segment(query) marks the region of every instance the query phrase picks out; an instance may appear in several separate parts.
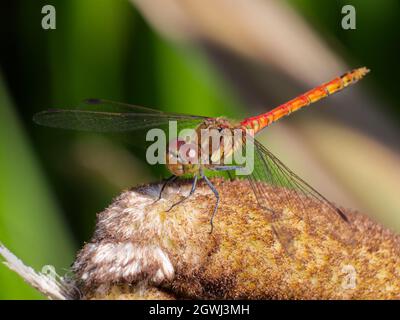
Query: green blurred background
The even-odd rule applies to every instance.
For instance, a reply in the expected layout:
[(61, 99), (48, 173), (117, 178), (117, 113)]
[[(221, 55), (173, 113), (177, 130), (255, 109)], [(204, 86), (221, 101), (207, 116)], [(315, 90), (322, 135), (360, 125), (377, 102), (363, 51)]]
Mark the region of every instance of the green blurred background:
[[(93, 232), (96, 213), (106, 207), (121, 190), (141, 183), (157, 181), (166, 174), (162, 169), (149, 167), (143, 160), (143, 153), (134, 152), (101, 136), (39, 127), (31, 122), (33, 113), (52, 107), (73, 107), (85, 98), (96, 97), (159, 108), (163, 110), (213, 116), (224, 115), (238, 118), (268, 109), (319, 83), (311, 80), (302, 82), (303, 72), (289, 73), (271, 58), (263, 60), (272, 50), (253, 55), (259, 48), (252, 42), (243, 41), (240, 26), (229, 30), (236, 41), (230, 41), (230, 34), (213, 29), (209, 20), (203, 19), (196, 33), (188, 32), (192, 14), (198, 19), (199, 11), (195, 6), (180, 13), (188, 19), (178, 33), (168, 18), (168, 2), (113, 0), (78, 0), (40, 1), (19, 0), (1, 4), (2, 44), (0, 78), (0, 240), (27, 264), (39, 270), (46, 264), (54, 265), (60, 274), (67, 272), (76, 252)], [(387, 194), (398, 194), (399, 180), (398, 140), (400, 117), (400, 106), (398, 100), (400, 65), (398, 61), (400, 7), (398, 1), (342, 1), (290, 0), (285, 8), (307, 24), (319, 41), (325, 43), (331, 54), (352, 67), (366, 65), (373, 71), (354, 93), (345, 93), (331, 104), (347, 106), (333, 110), (318, 110), (319, 106), (312, 107), (286, 126), (271, 131), (272, 150), (285, 162), (288, 158), (297, 159), (296, 172), (303, 176), (317, 172), (328, 172), (334, 186), (325, 190), (325, 194), (342, 204), (366, 211), (395, 230), (400, 230), (399, 203), (382, 197)], [(0, 299), (36, 299), (42, 297), (5, 267), (0, 266)], [(343, 30), (340, 25), (341, 9), (344, 4), (353, 4), (357, 10), (357, 30)], [(57, 11), (56, 30), (42, 30), (41, 25), (41, 8), (48, 3), (54, 5)], [(222, 12), (212, 23), (217, 26), (230, 19), (229, 12)], [(361, 159), (351, 143), (362, 149), (366, 156)], [(332, 78), (347, 70), (339, 69), (328, 73)], [(340, 192), (335, 196), (338, 187), (349, 199), (341, 201)], [(306, 57), (299, 52), (297, 57), (299, 65)], [(309, 130), (324, 130), (325, 139), (319, 138), (318, 131)], [(357, 170), (353, 163), (359, 163), (366, 171)], [(317, 64), (308, 66), (311, 75)], [(346, 132), (341, 138), (336, 132)], [(379, 173), (382, 166), (388, 172)], [(355, 101), (367, 102), (357, 106)], [(303, 157), (297, 149), (308, 154)], [(336, 150), (346, 144), (347, 149)], [(300, 48), (292, 47), (294, 54)], [(309, 162), (310, 153), (314, 162)], [(212, 6), (212, 2), (202, 4)]]

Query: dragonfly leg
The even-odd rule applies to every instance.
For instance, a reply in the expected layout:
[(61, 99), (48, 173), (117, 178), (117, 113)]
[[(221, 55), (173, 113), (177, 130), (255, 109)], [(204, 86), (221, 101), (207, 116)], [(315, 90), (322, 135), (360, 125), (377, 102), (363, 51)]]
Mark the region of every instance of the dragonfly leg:
[(229, 165), (231, 166), (216, 166), (212, 168), (213, 170), (218, 171), (230, 171), (238, 169), (243, 169), (243, 166), (233, 165)]
[(177, 176), (173, 175), (167, 179), (162, 186), (159, 193), (158, 199), (154, 201), (154, 203), (158, 202), (162, 197), (162, 194), (166, 186), (171, 182), (175, 181), (177, 178)]
[(166, 212), (168, 212), (175, 207), (175, 206), (180, 204), (187, 199), (193, 194), (195, 190), (197, 185), (198, 177), (199, 176), (195, 175), (194, 178), (193, 182), (192, 187), (188, 195), (182, 199), (172, 205)]
[(202, 177), (213, 192), (214, 193), (216, 198), (216, 202), (214, 208), (210, 221), (211, 228), (210, 233), (211, 234), (213, 230), (213, 220), (215, 216), (216, 212), (218, 208), (219, 200), (219, 194), (215, 187), (214, 186), (206, 176), (202, 173)]

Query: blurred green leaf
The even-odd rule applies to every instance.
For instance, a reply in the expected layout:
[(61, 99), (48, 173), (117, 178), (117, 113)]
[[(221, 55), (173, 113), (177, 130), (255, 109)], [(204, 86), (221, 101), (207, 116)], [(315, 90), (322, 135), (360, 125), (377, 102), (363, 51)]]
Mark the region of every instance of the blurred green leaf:
[(126, 36), (129, 32), (132, 22), (127, 19), (134, 9), (126, 1), (118, 0), (84, 0), (72, 0), (58, 4), (59, 24), (57, 28), (50, 36), (52, 63), (52, 71), (54, 95), (55, 101), (69, 101), (76, 103), (83, 99), (94, 97), (121, 100), (124, 89), (124, 69), (127, 58), (127, 45)]
[[(27, 264), (40, 270), (43, 265), (50, 264), (55, 266), (60, 274), (64, 274), (73, 259), (74, 252), (71, 237), (59, 212), (52, 200), (52, 196), (45, 182), (29, 144), (18, 121), (0, 75), (0, 204), (0, 240)], [(0, 299), (38, 298), (41, 296), (5, 267), (0, 266)]]
[(157, 82), (161, 103), (168, 112), (172, 110), (196, 115), (215, 116), (237, 116), (240, 112), (241, 106), (234, 97), (233, 93), (207, 59), (199, 48), (195, 48), (185, 47), (170, 43), (157, 37), (154, 37), (155, 59), (157, 77)]

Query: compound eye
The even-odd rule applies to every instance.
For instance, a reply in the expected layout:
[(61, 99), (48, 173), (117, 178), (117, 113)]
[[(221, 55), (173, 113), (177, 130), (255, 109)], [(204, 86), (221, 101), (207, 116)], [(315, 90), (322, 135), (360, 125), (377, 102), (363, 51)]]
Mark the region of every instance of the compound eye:
[(173, 140), (171, 140), (168, 145), (168, 152), (174, 155), (174, 156), (178, 156), (179, 151), (182, 145), (186, 144), (185, 143), (183, 140), (175, 139)]
[(195, 145), (187, 143), (187, 144), (182, 145), (180, 152), (181, 157), (186, 163), (190, 163), (191, 164), (196, 163), (197, 159), (197, 149)]
[(178, 161), (182, 162), (184, 164), (192, 164), (196, 162), (198, 153), (197, 151), (197, 147), (196, 145), (192, 143), (186, 142), (183, 140), (177, 139), (175, 140), (170, 142), (169, 147), (169, 153), (178, 159)]

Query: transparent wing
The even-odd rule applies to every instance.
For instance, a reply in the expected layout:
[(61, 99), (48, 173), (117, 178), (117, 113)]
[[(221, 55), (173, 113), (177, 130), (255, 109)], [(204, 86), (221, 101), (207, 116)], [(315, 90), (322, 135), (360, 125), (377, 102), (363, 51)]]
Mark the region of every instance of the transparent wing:
[(76, 130), (99, 132), (117, 132), (132, 131), (147, 128), (157, 127), (165, 125), (170, 121), (179, 121), (180, 125), (185, 125), (189, 126), (203, 121), (206, 117), (174, 113), (167, 113), (154, 109), (105, 100), (97, 99), (91, 99), (86, 101), (82, 108), (69, 110), (65, 109), (54, 109), (40, 112), (34, 115), (33, 120), (38, 124), (46, 126), (53, 127)]
[(294, 254), (295, 249), (296, 235), (295, 229), (290, 227), (294, 223), (302, 221), (307, 221), (304, 225), (308, 228), (306, 232), (315, 234), (318, 238), (322, 240), (329, 237), (342, 242), (348, 243), (352, 243), (352, 227), (350, 222), (344, 212), (337, 207), (302, 179), (294, 173), (257, 140), (251, 139), (254, 143), (254, 170), (248, 177), (259, 206), (264, 209), (274, 231), (280, 242), (290, 254)]

